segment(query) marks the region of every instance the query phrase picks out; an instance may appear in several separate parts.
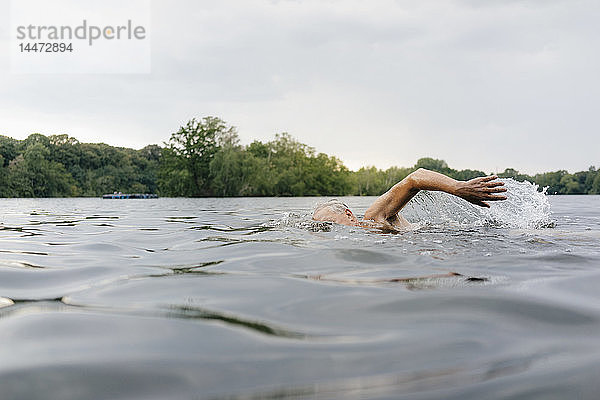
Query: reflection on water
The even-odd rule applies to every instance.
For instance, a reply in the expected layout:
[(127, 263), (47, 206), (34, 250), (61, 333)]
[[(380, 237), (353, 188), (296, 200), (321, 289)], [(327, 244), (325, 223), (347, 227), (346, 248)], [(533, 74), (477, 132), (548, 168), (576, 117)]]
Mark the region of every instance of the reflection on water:
[[(312, 207), (323, 199), (289, 198), (113, 200), (81, 199), (0, 200), (0, 337), (0, 385), (2, 399), (219, 398), (397, 398), (440, 399), (523, 398), (598, 398), (600, 365), (600, 294), (600, 196), (546, 197), (530, 185), (507, 181), (510, 199), (485, 211), (438, 193), (421, 193), (406, 209), (406, 217), (417, 224), (416, 229), (392, 233), (381, 233), (309, 220)], [(360, 215), (374, 198), (343, 198)]]

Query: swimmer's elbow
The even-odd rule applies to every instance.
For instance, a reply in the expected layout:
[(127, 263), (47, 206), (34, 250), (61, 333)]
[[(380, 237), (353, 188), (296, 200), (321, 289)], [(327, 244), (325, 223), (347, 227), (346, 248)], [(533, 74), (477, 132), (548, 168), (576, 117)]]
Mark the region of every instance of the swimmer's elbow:
[(418, 191), (422, 189), (423, 183), (427, 178), (427, 176), (430, 171), (423, 168), (419, 168), (408, 175), (406, 178), (409, 188), (413, 191)]

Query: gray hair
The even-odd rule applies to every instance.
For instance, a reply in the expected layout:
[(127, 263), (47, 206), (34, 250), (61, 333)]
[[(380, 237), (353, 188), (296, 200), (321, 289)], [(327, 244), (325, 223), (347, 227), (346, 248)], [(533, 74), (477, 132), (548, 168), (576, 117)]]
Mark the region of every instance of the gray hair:
[(320, 204), (316, 206), (314, 211), (313, 214), (314, 215), (318, 212), (326, 208), (336, 213), (343, 213), (349, 208), (346, 204), (342, 202), (337, 199), (332, 199), (328, 201)]

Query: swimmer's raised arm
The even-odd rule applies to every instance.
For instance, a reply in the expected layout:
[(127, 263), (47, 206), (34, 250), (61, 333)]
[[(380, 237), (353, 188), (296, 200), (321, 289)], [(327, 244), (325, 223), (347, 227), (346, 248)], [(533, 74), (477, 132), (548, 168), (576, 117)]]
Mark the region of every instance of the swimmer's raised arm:
[(467, 181), (458, 181), (442, 174), (421, 168), (413, 172), (382, 195), (366, 210), (364, 218), (379, 221), (391, 221), (397, 218), (397, 214), (420, 190), (441, 191), (457, 196), (481, 207), (489, 207), (488, 201), (506, 200), (506, 196), (496, 194), (507, 191), (502, 182), (498, 181), (495, 175), (477, 178)]

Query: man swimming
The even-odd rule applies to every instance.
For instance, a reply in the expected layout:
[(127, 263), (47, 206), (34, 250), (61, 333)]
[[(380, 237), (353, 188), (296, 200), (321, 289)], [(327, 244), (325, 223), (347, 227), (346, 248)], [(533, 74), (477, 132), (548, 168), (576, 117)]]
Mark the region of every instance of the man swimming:
[(366, 210), (363, 220), (359, 221), (349, 208), (343, 203), (334, 199), (318, 206), (313, 213), (313, 220), (320, 221), (327, 221), (350, 226), (376, 227), (393, 230), (405, 229), (411, 225), (399, 212), (420, 190), (441, 191), (454, 195), (481, 207), (489, 207), (488, 201), (506, 200), (506, 196), (497, 193), (507, 192), (503, 182), (497, 181), (497, 175), (476, 178), (466, 181), (458, 181), (437, 172), (421, 168), (413, 172), (382, 195)]

